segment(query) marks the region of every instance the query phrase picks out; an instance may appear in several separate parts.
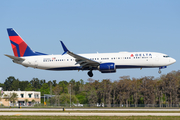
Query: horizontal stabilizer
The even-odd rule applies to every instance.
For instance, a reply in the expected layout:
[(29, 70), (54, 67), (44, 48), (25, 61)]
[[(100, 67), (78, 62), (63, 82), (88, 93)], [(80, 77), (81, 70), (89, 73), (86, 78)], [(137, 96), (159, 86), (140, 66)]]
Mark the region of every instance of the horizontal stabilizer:
[(5, 54), (4, 55), (14, 60), (26, 60), (23, 58), (17, 57)]

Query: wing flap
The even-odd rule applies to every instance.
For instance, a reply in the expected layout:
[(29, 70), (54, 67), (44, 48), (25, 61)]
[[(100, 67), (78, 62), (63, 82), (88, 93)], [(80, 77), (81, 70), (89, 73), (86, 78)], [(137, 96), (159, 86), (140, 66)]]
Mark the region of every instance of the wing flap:
[(84, 67), (85, 66), (89, 66), (87, 65), (92, 66), (98, 66), (100, 63), (89, 59), (79, 55), (73, 53), (69, 51), (68, 50), (67, 54), (75, 58), (76, 62), (76, 64), (80, 64), (80, 66)]

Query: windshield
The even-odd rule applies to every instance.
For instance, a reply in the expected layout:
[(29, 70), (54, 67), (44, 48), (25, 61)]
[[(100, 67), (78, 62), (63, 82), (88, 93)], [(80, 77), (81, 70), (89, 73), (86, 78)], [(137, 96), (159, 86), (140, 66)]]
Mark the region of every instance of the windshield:
[(170, 57), (167, 55), (162, 56), (165, 58), (166, 58)]

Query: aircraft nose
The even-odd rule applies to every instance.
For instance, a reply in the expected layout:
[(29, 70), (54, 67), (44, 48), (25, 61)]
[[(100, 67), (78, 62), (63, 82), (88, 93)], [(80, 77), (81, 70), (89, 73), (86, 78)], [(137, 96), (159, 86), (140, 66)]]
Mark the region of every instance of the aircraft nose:
[(177, 61), (173, 58), (172, 57), (170, 61), (172, 64), (176, 62)]

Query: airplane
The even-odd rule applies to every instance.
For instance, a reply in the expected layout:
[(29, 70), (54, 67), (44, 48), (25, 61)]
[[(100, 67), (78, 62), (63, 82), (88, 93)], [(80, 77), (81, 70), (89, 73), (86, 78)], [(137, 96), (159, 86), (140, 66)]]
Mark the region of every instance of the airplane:
[(70, 51), (61, 40), (60, 42), (64, 51), (62, 55), (51, 55), (35, 51), (32, 50), (24, 41), (13, 28), (7, 28), (7, 30), (11, 44), (14, 55), (15, 56), (5, 54), (5, 56), (11, 58), (13, 62), (22, 65), (26, 67), (30, 67), (39, 69), (48, 70), (62, 71), (67, 70), (80, 70), (85, 71), (83, 70), (88, 70), (88, 75), (89, 77), (93, 77), (93, 70), (98, 70), (102, 73), (115, 73), (117, 69), (132, 68), (159, 68), (158, 74), (159, 73), (161, 73), (161, 69), (166, 68), (167, 66), (172, 64), (176, 62), (176, 60), (163, 53), (151, 52), (127, 52), (109, 53), (105, 53), (83, 54), (76, 54)]

